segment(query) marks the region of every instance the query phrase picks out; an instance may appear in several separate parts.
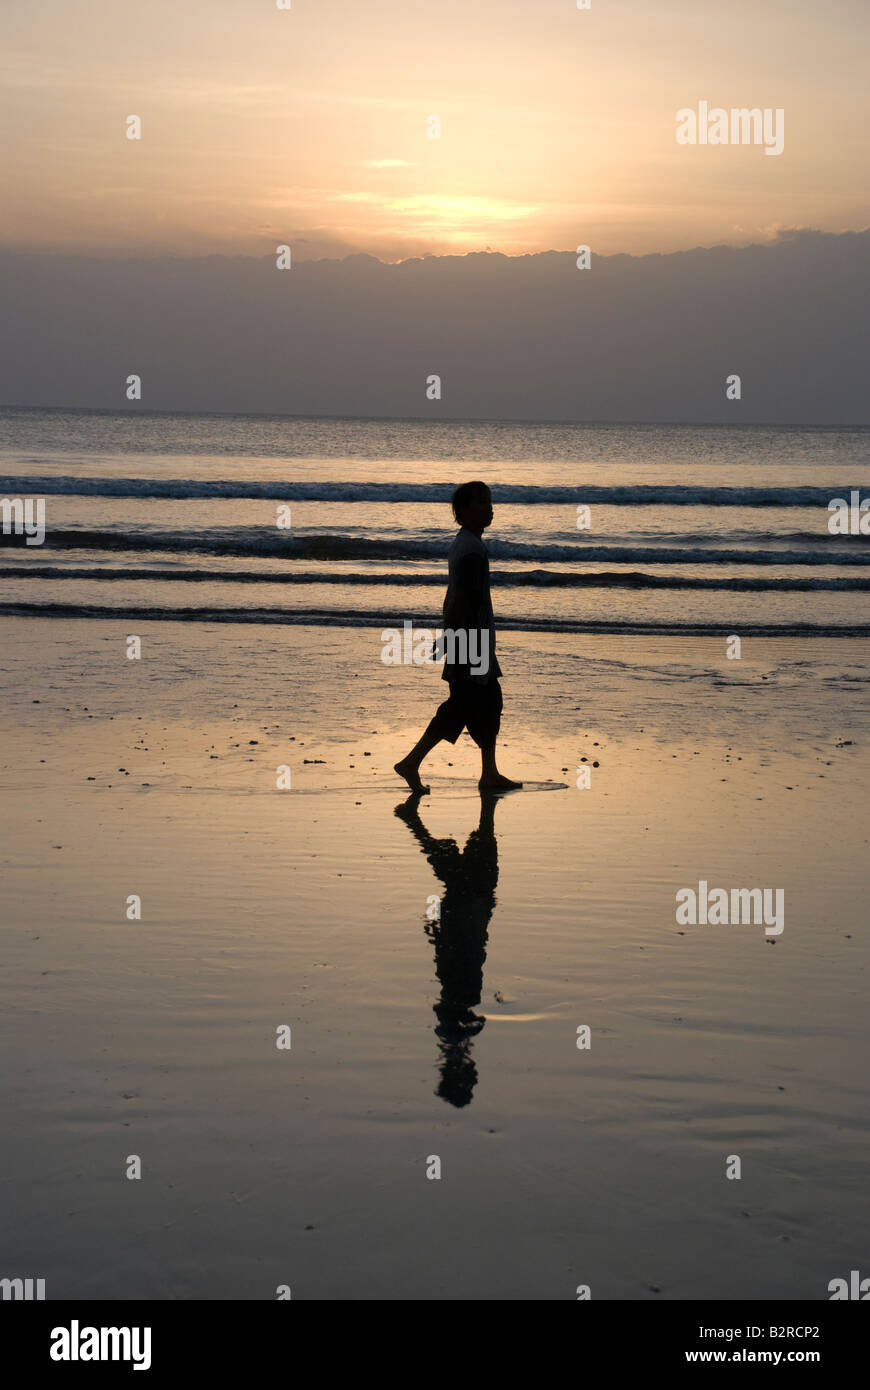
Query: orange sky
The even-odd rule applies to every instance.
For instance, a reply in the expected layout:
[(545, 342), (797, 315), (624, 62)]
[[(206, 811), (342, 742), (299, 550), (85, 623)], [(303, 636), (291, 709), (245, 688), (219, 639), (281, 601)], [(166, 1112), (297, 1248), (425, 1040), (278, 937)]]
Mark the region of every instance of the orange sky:
[[(593, 0), (587, 12), (570, 0), (294, 0), (288, 12), (271, 0), (84, 0), (80, 5), (4, 0), (0, 31), (3, 208), (0, 243), (13, 248), (103, 254), (264, 254), (287, 241), (297, 259), (362, 251), (387, 259), (490, 248), (510, 254), (589, 245), (599, 253), (668, 251), (699, 245), (766, 240), (782, 228), (861, 229), (869, 224), (866, 144), (870, 7), (865, 0), (669, 0)], [(718, 106), (781, 107), (785, 113), (785, 152), (770, 158), (758, 147), (680, 146), (675, 140), (676, 111), (702, 101)], [(133, 113), (142, 118), (142, 140), (127, 140), (124, 120)], [(427, 118), (440, 117), (441, 139), (427, 139)]]

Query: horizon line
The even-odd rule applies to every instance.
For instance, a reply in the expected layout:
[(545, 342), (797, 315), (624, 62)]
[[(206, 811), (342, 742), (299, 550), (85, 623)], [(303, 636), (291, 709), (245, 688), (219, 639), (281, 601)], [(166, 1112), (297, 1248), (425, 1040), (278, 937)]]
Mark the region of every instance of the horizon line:
[(19, 411), (93, 414), (123, 417), (156, 416), (174, 416), (323, 421), (350, 421), (378, 423), (485, 425), (529, 425), (549, 427), (676, 428), (704, 429), (709, 428), (831, 430), (870, 430), (870, 422), (835, 423), (772, 421), (679, 420), (551, 419), (536, 417), (440, 417), (305, 413), (164, 409), (127, 410), (93, 406), (31, 405), (0, 403), (0, 412)]
[[(622, 258), (638, 260), (689, 255), (695, 252), (769, 250), (812, 238), (862, 237), (870, 234), (870, 225), (831, 232), (809, 226), (777, 229), (776, 235), (766, 241), (718, 242), (669, 251), (626, 252), (622, 251), (597, 252), (590, 246), (591, 254), (600, 260)], [(0, 255), (25, 256), (56, 260), (61, 257), (104, 262), (163, 260), (178, 261), (216, 259), (242, 261), (272, 260), (274, 251), (258, 253), (213, 251), (187, 253), (165, 250), (132, 252), (124, 254), (102, 253), (93, 251), (32, 249), (0, 244)], [(554, 248), (513, 254), (495, 250), (471, 250), (463, 252), (427, 253), (388, 260), (364, 251), (349, 251), (342, 255), (304, 257), (297, 260), (296, 265), (339, 264), (352, 260), (364, 260), (389, 268), (428, 261), (466, 260), (473, 258), (497, 258), (507, 261), (529, 260), (546, 256), (575, 256), (577, 247), (560, 250)]]

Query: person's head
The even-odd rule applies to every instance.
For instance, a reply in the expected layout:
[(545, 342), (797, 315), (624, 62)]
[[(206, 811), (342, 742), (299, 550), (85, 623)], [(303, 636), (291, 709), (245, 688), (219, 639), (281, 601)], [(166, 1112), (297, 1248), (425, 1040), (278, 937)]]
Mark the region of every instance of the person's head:
[(484, 482), (476, 480), (461, 484), (455, 489), (451, 498), (451, 504), (454, 516), (458, 524), (480, 532), (492, 523), (493, 511), (490, 489)]

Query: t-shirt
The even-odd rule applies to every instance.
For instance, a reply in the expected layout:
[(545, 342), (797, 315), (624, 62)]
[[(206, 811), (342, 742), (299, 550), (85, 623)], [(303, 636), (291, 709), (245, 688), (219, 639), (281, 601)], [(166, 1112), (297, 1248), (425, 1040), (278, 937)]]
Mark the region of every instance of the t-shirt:
[[(443, 626), (445, 633), (465, 634), (465, 643), (456, 640), (453, 652), (448, 641), (442, 678), (446, 680), (469, 679), (483, 684), (498, 678), (502, 674), (495, 654), (495, 627), (490, 595), (488, 552), (482, 540), (471, 531), (463, 527), (457, 533), (448, 551), (448, 586), (443, 606)], [(485, 673), (479, 668), (486, 664), (488, 654), (488, 668)]]

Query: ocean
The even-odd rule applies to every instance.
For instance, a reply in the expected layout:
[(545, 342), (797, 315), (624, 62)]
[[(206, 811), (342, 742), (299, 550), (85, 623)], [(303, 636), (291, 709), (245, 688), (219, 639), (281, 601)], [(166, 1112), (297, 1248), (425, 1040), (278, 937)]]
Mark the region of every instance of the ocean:
[(870, 547), (867, 536), (830, 534), (828, 503), (870, 485), (870, 429), (450, 422), (7, 409), (0, 412), (0, 497), (45, 498), (45, 543), (25, 546), (23, 536), (3, 534), (1, 612), (9, 614), (331, 625), (438, 625), (453, 523), (448, 498), (456, 483), (479, 476), (492, 488), (496, 520), (487, 535), (498, 626), (519, 631), (861, 636), (870, 633)]

